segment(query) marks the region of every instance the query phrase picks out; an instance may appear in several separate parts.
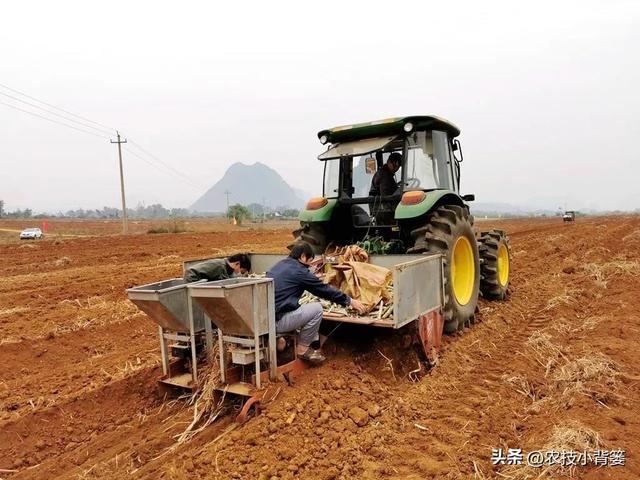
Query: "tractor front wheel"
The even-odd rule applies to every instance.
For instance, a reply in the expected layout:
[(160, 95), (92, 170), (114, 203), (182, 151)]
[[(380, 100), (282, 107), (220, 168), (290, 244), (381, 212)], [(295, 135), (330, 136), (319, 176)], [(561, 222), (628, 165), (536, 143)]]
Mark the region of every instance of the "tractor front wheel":
[(480, 265), (477, 244), (467, 209), (455, 205), (446, 205), (437, 208), (428, 218), (426, 224), (412, 231), (411, 235), (414, 241), (414, 245), (407, 253), (440, 253), (444, 255), (444, 287), (445, 295), (443, 312), (445, 333), (452, 333), (463, 328), (473, 321), (475, 313), (479, 291), (480, 277)]

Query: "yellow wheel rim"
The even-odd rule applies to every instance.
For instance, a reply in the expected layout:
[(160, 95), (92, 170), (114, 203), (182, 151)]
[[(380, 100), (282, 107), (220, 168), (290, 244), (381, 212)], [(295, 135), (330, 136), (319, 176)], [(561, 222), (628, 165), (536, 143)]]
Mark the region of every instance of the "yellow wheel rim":
[(467, 238), (461, 236), (456, 241), (453, 248), (451, 272), (453, 291), (457, 301), (461, 305), (466, 305), (470, 300), (473, 292), (475, 279), (476, 275), (473, 251), (471, 244)]
[(503, 287), (507, 285), (509, 280), (510, 269), (509, 256), (508, 249), (504, 243), (499, 246), (498, 253), (498, 279), (500, 283)]

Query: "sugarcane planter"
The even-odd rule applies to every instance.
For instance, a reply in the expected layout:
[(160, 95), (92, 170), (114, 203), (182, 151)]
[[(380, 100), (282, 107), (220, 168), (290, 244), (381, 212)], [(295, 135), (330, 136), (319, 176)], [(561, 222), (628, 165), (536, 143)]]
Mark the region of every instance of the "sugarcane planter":
[[(244, 422), (252, 409), (258, 410), (267, 384), (284, 379), (289, 383), (306, 368), (306, 364), (294, 355), (287, 357), (285, 350), (279, 358), (276, 346), (276, 329), (273, 279), (259, 278), (235, 278), (212, 282), (196, 282), (188, 284), (181, 279), (172, 279), (128, 289), (128, 297), (158, 325), (163, 372), (159, 385), (161, 394), (197, 391), (201, 381), (197, 373), (207, 359), (218, 363), (219, 369), (219, 383), (216, 387), (220, 395), (235, 395), (245, 399), (237, 421)], [(356, 324), (364, 328), (371, 327), (409, 331), (416, 344), (423, 350), (427, 359), (432, 360), (440, 346), (443, 325), (442, 308), (444, 302), (442, 254), (426, 255), (370, 255), (369, 262), (392, 271), (393, 298), (388, 305), (381, 305), (366, 315), (358, 315), (350, 311), (334, 311), (328, 304), (322, 319), (327, 322)], [(286, 256), (273, 254), (250, 254), (253, 271), (265, 272)], [(191, 265), (205, 259), (184, 262), (185, 270)], [(316, 300), (306, 295), (301, 302)], [(291, 352), (295, 351), (295, 341)]]
[[(442, 308), (444, 304), (443, 271), (443, 256), (439, 254), (405, 254), (401, 255), (369, 255), (369, 263), (389, 269), (392, 275), (392, 300), (386, 305), (380, 305), (366, 315), (359, 315), (352, 311), (348, 311), (322, 300), (313, 298), (306, 292), (300, 302), (320, 301), (324, 308), (323, 321), (337, 323), (346, 323), (369, 327), (411, 331), (411, 337), (424, 353), (427, 360), (433, 361), (441, 341), (443, 326)], [(253, 280), (263, 280), (264, 273), (286, 256), (275, 254), (250, 254), (253, 272), (259, 272)], [(202, 298), (195, 298), (196, 302), (200, 305), (218, 327), (224, 332), (226, 327), (216, 317), (217, 313), (210, 307), (206, 306)], [(188, 287), (192, 296), (200, 294), (194, 292), (206, 292), (209, 286), (220, 282), (211, 282)], [(209, 259), (190, 260), (184, 263), (185, 270), (190, 266)]]

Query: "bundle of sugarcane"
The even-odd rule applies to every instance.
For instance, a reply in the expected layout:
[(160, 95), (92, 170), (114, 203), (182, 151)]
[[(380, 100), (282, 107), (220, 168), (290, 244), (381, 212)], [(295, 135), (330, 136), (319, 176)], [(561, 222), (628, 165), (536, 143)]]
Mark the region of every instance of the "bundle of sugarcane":
[[(360, 316), (371, 317), (379, 319), (393, 319), (393, 296), (386, 305), (382, 299), (372, 310), (365, 314), (360, 314), (352, 309), (343, 307), (339, 305), (315, 296), (308, 292), (305, 292), (302, 296), (299, 303), (302, 305), (314, 302), (317, 302), (321, 304), (325, 313), (341, 316)], [(392, 285), (389, 292), (393, 295)]]
[[(305, 291), (300, 300), (300, 306), (308, 303), (317, 302), (321, 304), (325, 312), (339, 316), (355, 316), (382, 319), (393, 319), (393, 296), (394, 292), (392, 282), (387, 289), (391, 296), (387, 304), (382, 300), (370, 311), (365, 314), (359, 314), (356, 310), (341, 306), (332, 302), (318, 297), (310, 293)], [(246, 276), (250, 278), (263, 278), (267, 275), (264, 273), (251, 273)]]

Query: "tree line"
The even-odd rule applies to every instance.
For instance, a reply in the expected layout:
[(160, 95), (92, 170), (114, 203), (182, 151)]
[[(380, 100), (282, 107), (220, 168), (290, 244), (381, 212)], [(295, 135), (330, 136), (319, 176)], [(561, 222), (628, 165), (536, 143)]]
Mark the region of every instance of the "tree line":
[[(106, 206), (101, 209), (71, 209), (64, 212), (60, 211), (53, 213), (48, 212), (34, 213), (32, 209), (18, 209), (8, 212), (4, 210), (4, 202), (0, 200), (0, 217), (5, 218), (48, 218), (101, 219), (115, 219), (121, 217), (121, 209)], [(164, 207), (160, 204), (155, 204), (146, 206), (140, 205), (135, 208), (127, 208), (127, 214), (129, 218), (160, 218), (183, 217), (191, 217), (196, 215), (187, 209), (181, 208), (173, 208), (169, 209)]]
[[(257, 220), (268, 218), (270, 219), (279, 218), (285, 219), (288, 218), (297, 218), (299, 214), (299, 210), (290, 208), (278, 209), (267, 209), (257, 204), (251, 204), (247, 206), (236, 204), (230, 206), (227, 212), (227, 217), (231, 219), (235, 219), (238, 223), (242, 223), (243, 221), (252, 219)], [(257, 206), (261, 207), (258, 209), (255, 207)]]
[[(35, 213), (31, 208), (19, 209), (8, 212), (4, 209), (4, 201), (0, 199), (0, 218), (62, 218), (85, 219), (114, 219), (121, 218), (121, 209), (106, 206), (101, 209), (72, 209), (64, 212), (60, 211), (55, 213)], [(135, 208), (127, 208), (127, 214), (129, 218), (140, 219), (183, 218), (208, 217), (223, 217), (225, 213), (211, 213), (193, 212), (184, 208), (166, 208), (159, 204), (146, 205), (139, 205)], [(299, 210), (287, 208), (277, 209), (271, 209), (258, 204), (241, 205), (237, 204), (229, 207), (227, 217), (234, 218), (238, 221), (254, 218), (272, 218), (276, 217), (297, 218)]]

